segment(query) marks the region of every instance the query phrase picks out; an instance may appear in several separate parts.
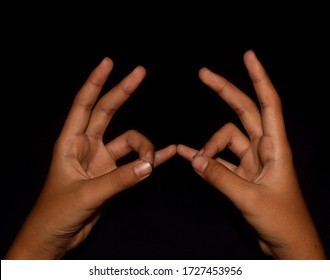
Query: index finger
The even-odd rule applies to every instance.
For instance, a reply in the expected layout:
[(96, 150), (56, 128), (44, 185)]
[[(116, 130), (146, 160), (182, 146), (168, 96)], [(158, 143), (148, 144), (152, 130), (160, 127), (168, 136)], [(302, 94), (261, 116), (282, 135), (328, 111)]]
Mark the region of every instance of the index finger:
[(74, 99), (73, 104), (70, 111), (68, 115), (62, 131), (63, 134), (72, 134), (76, 135), (84, 132), (89, 122), (91, 112), (100, 92), (110, 73), (113, 67), (113, 62), (109, 57), (105, 57), (101, 62), (91, 73), (88, 78), (79, 91)]
[(258, 138), (262, 135), (262, 125), (260, 113), (255, 103), (245, 94), (227, 79), (219, 75), (204, 66), (199, 72), (199, 76), (202, 81), (212, 89), (234, 110), (239, 117), (246, 131), (251, 139)]

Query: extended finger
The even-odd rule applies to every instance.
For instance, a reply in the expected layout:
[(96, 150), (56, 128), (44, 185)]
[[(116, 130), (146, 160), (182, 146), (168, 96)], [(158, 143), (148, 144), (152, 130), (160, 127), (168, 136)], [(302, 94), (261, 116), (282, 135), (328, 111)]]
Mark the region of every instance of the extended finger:
[(155, 154), (154, 167), (156, 167), (163, 163), (175, 155), (177, 151), (177, 149), (176, 145), (173, 144), (157, 151), (156, 152)]
[(132, 151), (136, 151), (139, 155), (139, 159), (149, 162), (152, 166), (154, 162), (154, 147), (151, 141), (149, 141), (147, 137), (135, 130), (130, 130), (114, 139), (105, 145), (106, 148), (109, 152), (113, 160), (116, 161), (126, 155)]
[(258, 138), (262, 135), (262, 126), (260, 113), (255, 103), (245, 94), (229, 81), (223, 77), (204, 67), (199, 72), (199, 76), (202, 81), (212, 89), (236, 112), (248, 134), (251, 139)]
[(86, 133), (94, 138), (101, 139), (108, 125), (114, 114), (120, 107), (131, 95), (136, 89), (142, 81), (146, 74), (146, 70), (142, 66), (138, 66), (118, 84), (104, 95), (97, 103), (92, 113), (91, 117)]
[(111, 71), (113, 67), (113, 63), (111, 59), (106, 56), (102, 61), (91, 73), (88, 78), (79, 91), (76, 96), (63, 128), (63, 134), (69, 135), (72, 134), (79, 134), (84, 133), (87, 127), (90, 117), (91, 112), (99, 94)]
[(246, 66), (254, 86), (261, 107), (262, 113), (262, 121), (264, 134), (268, 136), (274, 136), (274, 139), (280, 139), (277, 137), (285, 137), (282, 139), (286, 139), (286, 135), (285, 131), (280, 98), (270, 79), (263, 66), (258, 59), (253, 51), (249, 50), (244, 55), (244, 62)]

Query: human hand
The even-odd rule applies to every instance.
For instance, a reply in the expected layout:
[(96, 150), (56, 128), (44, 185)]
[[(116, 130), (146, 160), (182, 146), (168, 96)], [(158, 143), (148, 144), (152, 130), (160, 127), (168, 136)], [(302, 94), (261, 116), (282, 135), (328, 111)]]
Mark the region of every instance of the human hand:
[[(292, 153), (286, 134), (280, 98), (264, 68), (252, 51), (247, 51), (244, 55), (244, 62), (254, 86), (260, 105), (260, 111), (255, 103), (246, 95), (226, 79), (206, 68), (202, 68), (199, 73), (200, 79), (220, 96), (238, 115), (246, 131), (247, 135), (241, 131), (232, 123), (228, 123), (215, 133), (200, 151), (181, 144), (177, 147), (178, 154), (190, 161), (194, 169), (199, 175), (229, 198), (237, 207), (248, 222), (257, 232), (260, 246), (264, 253), (276, 259), (321, 259), (325, 258), (323, 247), (301, 192), (293, 162)], [(239, 159), (239, 165), (235, 165), (217, 156), (224, 148), (229, 148)]]
[[(53, 157), (47, 178), (41, 193), (37, 201), (5, 258), (10, 259), (51, 259), (60, 258), (68, 251), (79, 245), (88, 235), (100, 216), (102, 208), (109, 198), (143, 180), (151, 174), (152, 169), (172, 157), (176, 152), (176, 146), (172, 145), (155, 152), (153, 144), (143, 135), (134, 130), (128, 131), (108, 143), (103, 144), (103, 135), (114, 114), (129, 97), (144, 79), (146, 72), (142, 66), (138, 66), (117, 85), (110, 90), (97, 101), (99, 94), (113, 67), (112, 59), (106, 57), (92, 72), (76, 96), (69, 114), (53, 150)], [(115, 162), (132, 151), (138, 153), (139, 159), (118, 167)]]

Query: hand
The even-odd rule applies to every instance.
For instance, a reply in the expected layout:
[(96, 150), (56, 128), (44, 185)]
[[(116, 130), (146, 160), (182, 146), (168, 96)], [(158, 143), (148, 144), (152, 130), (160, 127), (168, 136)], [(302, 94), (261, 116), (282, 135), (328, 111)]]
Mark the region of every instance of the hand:
[[(293, 162), (291, 149), (288, 142), (282, 112), (280, 98), (264, 68), (252, 51), (247, 51), (244, 55), (244, 62), (254, 86), (261, 108), (261, 112), (253, 101), (225, 78), (213, 72), (206, 68), (202, 68), (199, 73), (200, 79), (220, 96), (238, 115), (246, 131), (246, 134), (241, 131), (232, 123), (228, 123), (215, 133), (200, 151), (184, 145), (178, 145), (177, 153), (192, 162), (192, 166), (199, 175), (227, 196), (238, 208), (244, 217), (257, 232), (261, 248), (264, 253), (278, 259), (321, 259), (325, 257), (322, 245), (302, 195)], [(239, 159), (239, 165), (237, 166), (217, 156), (224, 148), (229, 148)]]
[[(68, 251), (80, 244), (88, 235), (100, 216), (102, 208), (109, 198), (143, 180), (151, 174), (152, 169), (172, 157), (176, 152), (176, 145), (171, 145), (156, 152), (151, 142), (137, 131), (129, 131), (106, 144), (103, 143), (103, 135), (115, 112), (134, 91), (145, 77), (146, 72), (143, 67), (138, 66), (116, 86), (109, 91), (96, 103), (99, 94), (113, 67), (111, 58), (105, 58), (93, 71), (76, 96), (61, 133), (54, 147), (53, 157), (45, 185), (36, 203), (13, 244), (6, 255), (5, 259), (49, 259), (60, 258)], [(116, 161), (128, 153), (134, 151), (138, 153), (139, 159), (121, 166), (117, 168)]]

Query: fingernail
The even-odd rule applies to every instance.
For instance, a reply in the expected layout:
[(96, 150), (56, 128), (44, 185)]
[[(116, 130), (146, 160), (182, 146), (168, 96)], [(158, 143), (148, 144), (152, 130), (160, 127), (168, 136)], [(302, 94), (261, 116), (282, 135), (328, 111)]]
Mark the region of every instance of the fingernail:
[(205, 170), (209, 162), (209, 158), (205, 156), (197, 156), (193, 158), (192, 164), (193, 168), (197, 171), (201, 173), (203, 173)]
[(146, 176), (151, 174), (152, 170), (152, 168), (150, 163), (146, 161), (141, 160), (133, 167), (134, 173), (135, 173), (137, 177), (142, 178), (146, 177)]

